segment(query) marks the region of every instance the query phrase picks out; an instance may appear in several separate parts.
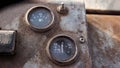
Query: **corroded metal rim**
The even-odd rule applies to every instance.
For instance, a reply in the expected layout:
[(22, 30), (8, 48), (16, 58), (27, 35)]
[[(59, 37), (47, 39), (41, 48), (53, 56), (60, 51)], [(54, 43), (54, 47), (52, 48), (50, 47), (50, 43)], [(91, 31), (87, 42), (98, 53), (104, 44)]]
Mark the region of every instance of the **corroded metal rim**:
[[(45, 31), (51, 29), (54, 24), (55, 16), (51, 8), (48, 7), (43, 5), (37, 5), (39, 6), (34, 6), (32, 7), (26, 12), (25, 17), (25, 22), (26, 22), (28, 26), (30, 26), (33, 30), (43, 32), (41, 31)], [(29, 13), (35, 9), (37, 9), (38, 8), (42, 8), (46, 9), (50, 12), (52, 16), (52, 20), (51, 20), (50, 24), (43, 28), (38, 28), (34, 26), (28, 21), (28, 17)]]
[[(77, 47), (76, 43), (72, 37), (68, 35), (64, 34), (60, 34), (58, 35), (57, 35), (53, 37), (48, 41), (46, 49), (47, 54), (50, 59), (54, 62), (60, 65), (66, 65), (70, 64), (74, 62), (78, 55), (78, 45)], [(65, 61), (62, 62), (55, 59), (53, 59), (55, 58), (51, 56), (53, 55), (51, 55), (49, 50), (51, 42), (56, 38), (58, 37), (66, 37), (73, 41), (73, 42), (75, 45), (74, 44), (75, 48), (75, 52), (73, 56), (69, 59)]]

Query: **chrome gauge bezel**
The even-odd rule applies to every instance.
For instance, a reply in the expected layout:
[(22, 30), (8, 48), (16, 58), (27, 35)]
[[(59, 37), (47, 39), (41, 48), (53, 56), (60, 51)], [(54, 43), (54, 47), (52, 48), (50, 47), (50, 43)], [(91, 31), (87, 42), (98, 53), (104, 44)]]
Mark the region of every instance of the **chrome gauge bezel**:
[[(63, 34), (58, 34), (60, 35), (57, 35), (53, 37), (48, 41), (46, 49), (47, 54), (50, 60), (57, 64), (62, 65), (67, 65), (73, 63), (76, 59), (78, 55), (78, 46), (77, 46), (75, 41), (71, 36)], [(63, 62), (57, 60), (51, 55), (50, 50), (50, 45), (53, 40), (59, 37), (66, 37), (73, 41), (75, 48), (75, 52), (73, 56), (69, 59), (65, 61), (61, 61)]]
[[(34, 6), (32, 7), (26, 12), (25, 17), (25, 21), (29, 27), (36, 31), (43, 32), (48, 30), (52, 28), (54, 24), (55, 17), (54, 13), (51, 8), (48, 7), (43, 5), (38, 5), (40, 6)], [(52, 20), (51, 20), (50, 24), (43, 28), (38, 28), (33, 25), (29, 22), (28, 17), (30, 13), (31, 12), (35, 9), (41, 9), (39, 8), (43, 8), (49, 11), (52, 16)]]

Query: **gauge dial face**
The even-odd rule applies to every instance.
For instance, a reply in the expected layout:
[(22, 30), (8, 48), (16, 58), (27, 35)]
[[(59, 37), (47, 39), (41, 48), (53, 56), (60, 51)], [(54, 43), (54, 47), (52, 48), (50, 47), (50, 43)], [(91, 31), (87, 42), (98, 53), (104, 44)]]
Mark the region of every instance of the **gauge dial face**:
[(65, 36), (59, 36), (61, 37), (57, 37), (52, 40), (49, 47), (49, 51), (51, 55), (51, 57), (55, 60), (59, 62), (64, 62), (70, 60), (72, 57), (73, 59), (74, 54), (75, 56), (76, 49), (74, 41), (70, 38)]
[(37, 7), (33, 9), (28, 13), (28, 18), (27, 18), (30, 25), (32, 25), (34, 28), (41, 29), (47, 28), (52, 22), (53, 18), (53, 14), (52, 13), (48, 8), (42, 7)]

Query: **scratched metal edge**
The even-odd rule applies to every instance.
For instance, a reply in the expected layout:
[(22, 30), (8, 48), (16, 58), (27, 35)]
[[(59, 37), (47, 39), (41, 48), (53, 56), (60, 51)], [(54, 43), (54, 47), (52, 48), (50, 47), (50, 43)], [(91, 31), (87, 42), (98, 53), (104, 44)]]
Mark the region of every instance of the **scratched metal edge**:
[[(12, 48), (8, 50), (10, 52), (2, 52), (1, 51), (0, 56), (8, 56), (9, 55), (10, 56), (15, 55), (15, 51), (16, 41), (16, 37), (17, 31), (13, 30), (8, 30), (8, 33), (9, 31), (12, 37), (12, 41), (13, 45), (12, 43)], [(7, 30), (3, 31), (5, 30), (0, 30), (0, 31), (5, 32), (7, 32)]]
[(114, 10), (108, 10), (96, 9), (86, 9), (86, 13), (89, 14), (96, 14), (109, 15), (120, 15), (120, 11)]

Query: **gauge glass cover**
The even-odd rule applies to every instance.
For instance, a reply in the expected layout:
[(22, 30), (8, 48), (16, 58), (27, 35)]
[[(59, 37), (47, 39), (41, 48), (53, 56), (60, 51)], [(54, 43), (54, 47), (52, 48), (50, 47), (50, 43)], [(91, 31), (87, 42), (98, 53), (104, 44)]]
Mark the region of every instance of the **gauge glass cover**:
[(75, 55), (76, 49), (74, 41), (70, 38), (65, 36), (59, 36), (61, 37), (57, 37), (52, 40), (49, 47), (49, 50), (52, 57), (53, 58), (57, 61), (59, 62), (63, 62), (69, 60)]
[(42, 7), (38, 7), (33, 9), (28, 13), (28, 20), (29, 24), (33, 26), (35, 28), (41, 29), (45, 28), (50, 25), (53, 19), (52, 13), (51, 12), (48, 8)]

